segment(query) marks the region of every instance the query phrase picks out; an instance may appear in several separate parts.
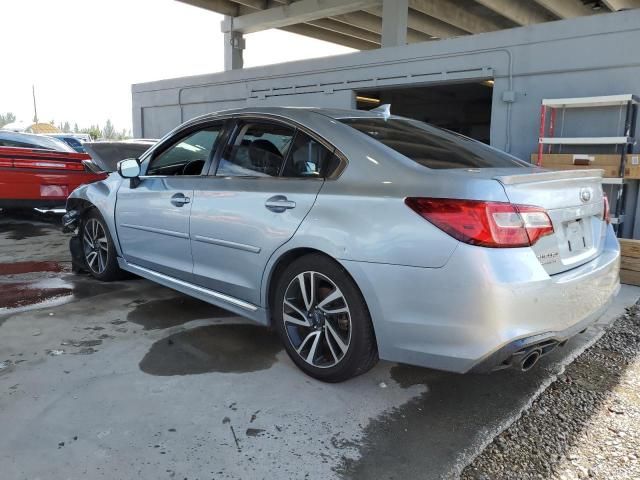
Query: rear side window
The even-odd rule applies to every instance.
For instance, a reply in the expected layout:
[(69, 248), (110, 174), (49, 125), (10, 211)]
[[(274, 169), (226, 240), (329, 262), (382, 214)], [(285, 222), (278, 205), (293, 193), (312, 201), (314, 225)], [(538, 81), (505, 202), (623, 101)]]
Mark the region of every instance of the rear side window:
[(282, 168), (294, 135), (294, 129), (280, 124), (266, 122), (262, 123), (250, 123), (242, 124), (240, 129), (231, 148), (226, 149), (221, 158), (216, 175), (221, 176), (278, 176)]
[(339, 121), (365, 134), (419, 164), (432, 169), (530, 167), (531, 165), (508, 154), (500, 151), (470, 138), (414, 120), (393, 118), (386, 119), (380, 118), (346, 118)]
[(325, 178), (331, 175), (339, 165), (340, 161), (331, 151), (302, 131), (297, 131), (290, 154), (287, 159), (282, 175), (285, 177), (296, 177)]

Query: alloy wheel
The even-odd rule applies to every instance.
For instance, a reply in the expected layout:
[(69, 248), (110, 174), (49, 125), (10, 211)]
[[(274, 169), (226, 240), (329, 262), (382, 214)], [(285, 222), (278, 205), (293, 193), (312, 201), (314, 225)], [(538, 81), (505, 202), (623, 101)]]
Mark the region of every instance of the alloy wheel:
[(96, 218), (91, 218), (84, 223), (83, 242), (83, 246), (85, 258), (88, 267), (96, 274), (101, 274), (106, 269), (108, 257), (108, 240), (103, 226)]
[(336, 284), (327, 276), (315, 271), (308, 271), (299, 274), (292, 279), (285, 292), (283, 307), (283, 320), (288, 339), (300, 357), (307, 363), (318, 368), (328, 368), (337, 365), (344, 357), (348, 350), (351, 341), (352, 325), (350, 311), (345, 297)]

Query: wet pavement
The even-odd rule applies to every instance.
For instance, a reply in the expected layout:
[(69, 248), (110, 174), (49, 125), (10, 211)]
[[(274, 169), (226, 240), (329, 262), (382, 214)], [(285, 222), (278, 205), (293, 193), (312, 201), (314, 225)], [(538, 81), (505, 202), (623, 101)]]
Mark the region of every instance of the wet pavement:
[[(598, 329), (591, 329), (545, 359), (530, 372), (503, 371), (489, 376), (450, 374), (381, 361), (370, 373), (338, 385), (320, 383), (302, 374), (289, 359), (272, 331), (249, 324), (228, 312), (141, 279), (104, 284), (71, 272), (66, 236), (60, 233), (54, 218), (6, 218), (0, 213), (0, 473), (0, 478), (14, 479), (119, 478), (190, 479), (329, 478), (454, 478), (473, 456), (527, 407), (568, 361), (597, 337)], [(613, 319), (640, 296), (640, 288), (624, 287), (617, 301), (601, 324)]]
[(277, 360), (276, 355), (283, 350), (281, 343), (275, 334), (259, 326), (241, 324), (237, 325), (222, 324), (204, 326), (173, 334), (154, 343), (139, 365), (142, 372), (162, 376), (198, 374), (211, 372), (230, 373), (246, 373), (269, 369)]

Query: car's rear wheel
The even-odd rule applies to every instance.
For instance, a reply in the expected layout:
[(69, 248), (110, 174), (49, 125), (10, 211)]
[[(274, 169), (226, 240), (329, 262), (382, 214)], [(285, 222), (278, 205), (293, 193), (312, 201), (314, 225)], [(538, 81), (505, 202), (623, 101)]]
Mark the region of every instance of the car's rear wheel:
[(274, 298), (274, 323), (289, 355), (299, 368), (311, 376), (324, 381), (339, 382), (368, 371), (378, 360), (375, 338), (369, 313), (363, 298), (356, 284), (340, 265), (323, 255), (313, 254), (296, 259), (279, 277)]
[(125, 278), (125, 272), (120, 269), (118, 265), (115, 247), (111, 236), (104, 220), (97, 210), (93, 209), (86, 214), (82, 220), (80, 228), (80, 234), (84, 261), (86, 268), (93, 277), (102, 281), (112, 281)]

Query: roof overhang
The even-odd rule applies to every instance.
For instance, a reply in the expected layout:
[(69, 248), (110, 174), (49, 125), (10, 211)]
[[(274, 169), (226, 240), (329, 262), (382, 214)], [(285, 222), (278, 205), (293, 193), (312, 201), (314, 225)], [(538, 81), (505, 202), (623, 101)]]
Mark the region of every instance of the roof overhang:
[[(379, 48), (382, 44), (384, 0), (177, 0), (227, 16), (222, 27), (225, 33), (250, 33), (272, 28), (276, 28), (360, 50)], [(562, 19), (640, 7), (640, 0), (531, 0), (525, 1), (503, 0), (399, 0), (391, 6), (407, 4), (406, 27), (406, 43), (413, 43), (475, 34)]]

